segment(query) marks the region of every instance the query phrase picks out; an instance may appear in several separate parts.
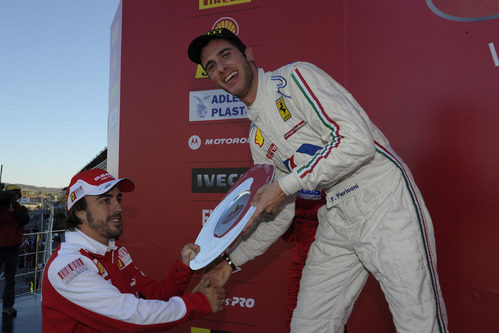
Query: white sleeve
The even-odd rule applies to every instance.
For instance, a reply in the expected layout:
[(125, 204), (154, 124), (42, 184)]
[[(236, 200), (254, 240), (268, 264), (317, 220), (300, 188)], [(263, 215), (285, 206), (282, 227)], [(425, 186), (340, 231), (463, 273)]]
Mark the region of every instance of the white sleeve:
[[(295, 210), (295, 195), (290, 195), (286, 200), (275, 215), (268, 219), (262, 217), (257, 221), (256, 226), (240, 239), (231, 252), (230, 257), (237, 266), (242, 265), (248, 261), (265, 252), (288, 228), (294, 216)], [(254, 164), (270, 164), (271, 160), (267, 159), (263, 154), (261, 149), (256, 149), (250, 139), (250, 146)], [(285, 173), (275, 167), (274, 181), (282, 177)], [(251, 127), (250, 137), (254, 137), (255, 126)]]
[(348, 91), (317, 67), (308, 63), (298, 63), (291, 74), (293, 84), (291, 86), (292, 92), (306, 121), (316, 132), (317, 136), (316, 140), (321, 140), (323, 148), (316, 152), (312, 158), (302, 165), (298, 165), (291, 173), (278, 180), (285, 194), (295, 193), (301, 189), (307, 189), (328, 188), (340, 182), (373, 159), (375, 154), (375, 144), (371, 132), (371, 123), (364, 111)]
[[(73, 256), (69, 259), (66, 255), (63, 260), (54, 260), (50, 266), (47, 274), (50, 283), (59, 294), (72, 303), (100, 315), (123, 322), (142, 325), (150, 325), (173, 322), (182, 319), (186, 314), (187, 310), (184, 301), (179, 297), (172, 297), (167, 301), (142, 299), (128, 293), (122, 293), (112, 284), (110, 280), (106, 280), (100, 275), (96, 266), (89, 258), (82, 256)], [(67, 267), (72, 267), (66, 273)]]
[(295, 214), (295, 204), (296, 196), (293, 195), (288, 197), (277, 214), (271, 219), (260, 218), (255, 228), (244, 235), (231, 252), (230, 256), (235, 265), (239, 266), (253, 259), (257, 256), (263, 254), (288, 228)]

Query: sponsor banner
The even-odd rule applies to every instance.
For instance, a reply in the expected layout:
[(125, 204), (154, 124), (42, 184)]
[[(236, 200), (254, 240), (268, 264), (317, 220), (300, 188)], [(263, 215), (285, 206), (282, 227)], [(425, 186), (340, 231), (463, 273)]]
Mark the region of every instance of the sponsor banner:
[(207, 78), (208, 76), (206, 72), (201, 65), (198, 64), (197, 67), (195, 77), (196, 79), (203, 78)]
[(243, 168), (192, 168), (192, 193), (225, 193), (236, 183), (240, 176), (246, 172), (250, 168), (247, 167)]
[(221, 18), (220, 18), (213, 24), (212, 29), (223, 28), (225, 28), (229, 30), (236, 35), (239, 35), (239, 26), (238, 21), (231, 17), (223, 17)]
[(202, 146), (208, 146), (217, 147), (221, 145), (229, 145), (248, 144), (248, 137), (216, 137), (212, 138), (208, 137), (203, 139), (197, 135), (192, 135), (188, 140), (188, 145), (191, 150), (198, 150)]
[(246, 106), (236, 97), (220, 89), (215, 90), (193, 91), (189, 93), (189, 122), (198, 121), (224, 120), (231, 119), (242, 119), (247, 118), (247, 113)]
[(215, 209), (202, 209), (202, 226), (204, 226), (204, 225), (213, 211)]
[(222, 7), (227, 6), (241, 4), (245, 3), (249, 3), (252, 1), (250, 0), (199, 0), (199, 10)]

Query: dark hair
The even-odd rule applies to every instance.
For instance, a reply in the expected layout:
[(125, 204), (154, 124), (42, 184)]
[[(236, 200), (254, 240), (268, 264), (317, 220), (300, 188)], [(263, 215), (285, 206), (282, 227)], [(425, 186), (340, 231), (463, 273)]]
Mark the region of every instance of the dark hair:
[(80, 224), (81, 224), (81, 220), (76, 216), (76, 212), (79, 211), (84, 211), (87, 209), (87, 205), (85, 197), (83, 197), (83, 198), (79, 200), (71, 207), (65, 220), (64, 221), (64, 226), (65, 230), (72, 231), (74, 231), (76, 227)]
[[(225, 40), (231, 44), (242, 53), (243, 56), (246, 57), (245, 51), (246, 49), (246, 45), (243, 44), (237, 40), (229, 39), (221, 37), (217, 37), (212, 39), (221, 39)], [(202, 68), (206, 70), (203, 64), (201, 64), (201, 58), (199, 63), (202, 67)], [(205, 46), (207, 45), (206, 43)]]

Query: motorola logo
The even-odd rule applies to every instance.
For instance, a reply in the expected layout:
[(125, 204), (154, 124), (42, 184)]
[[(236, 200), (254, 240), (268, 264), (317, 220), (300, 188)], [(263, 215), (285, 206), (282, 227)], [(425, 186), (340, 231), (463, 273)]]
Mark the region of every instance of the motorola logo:
[(249, 142), (247, 137), (227, 137), (207, 138), (203, 140), (200, 136), (196, 135), (192, 135), (188, 140), (188, 145), (191, 150), (198, 150), (203, 144), (206, 146), (234, 145), (243, 144), (245, 145)]
[(201, 139), (200, 137), (196, 135), (192, 135), (189, 139), (188, 142), (188, 146), (189, 144), (190, 149), (195, 150), (199, 149), (201, 145)]
[(192, 168), (192, 193), (225, 193), (236, 183), (240, 176), (246, 172), (249, 168)]

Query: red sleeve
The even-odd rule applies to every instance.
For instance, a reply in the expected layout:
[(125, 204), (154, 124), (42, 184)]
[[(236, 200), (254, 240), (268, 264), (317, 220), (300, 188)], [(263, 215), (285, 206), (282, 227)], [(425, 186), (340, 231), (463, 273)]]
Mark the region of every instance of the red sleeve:
[(177, 259), (174, 265), (165, 279), (159, 282), (153, 280), (142, 274), (139, 274), (140, 278), (137, 282), (138, 290), (142, 296), (148, 299), (153, 299), (168, 300), (170, 297), (183, 295), (189, 285), (193, 272), (189, 267), (182, 263), (180, 259)]
[(168, 275), (168, 276), (161, 282), (165, 284), (167, 290), (167, 294), (176, 295), (182, 295), (186, 290), (189, 284), (194, 272), (178, 258), (177, 258), (175, 263)]
[(204, 315), (211, 314), (212, 312), (211, 305), (208, 299), (204, 294), (200, 292), (190, 293), (186, 294), (181, 297), (184, 301), (186, 305), (187, 309), (187, 313), (186, 317), (188, 318), (187, 320), (198, 318)]

